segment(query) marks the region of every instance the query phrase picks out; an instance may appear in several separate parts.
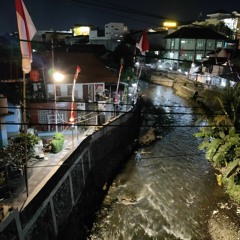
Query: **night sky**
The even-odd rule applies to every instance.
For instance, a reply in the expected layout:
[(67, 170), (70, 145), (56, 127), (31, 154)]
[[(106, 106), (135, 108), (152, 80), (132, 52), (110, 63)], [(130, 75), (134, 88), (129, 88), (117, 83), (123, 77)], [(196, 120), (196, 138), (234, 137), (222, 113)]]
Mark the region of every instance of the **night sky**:
[[(90, 24), (103, 29), (105, 24), (112, 22), (121, 22), (128, 26), (131, 29), (140, 30), (149, 27), (155, 27), (161, 25), (164, 19), (171, 19), (183, 22), (193, 21), (198, 19), (200, 14), (205, 18), (207, 14), (215, 12), (221, 9), (230, 12), (235, 11), (240, 12), (240, 0), (201, 0), (197, 1), (191, 0), (168, 0), (164, 1), (148, 0), (122, 0), (120, 1), (108, 0), (39, 0), (23, 0), (33, 21), (37, 30), (47, 30), (51, 29), (56, 30), (68, 30), (75, 24)], [(15, 0), (2, 0), (0, 3), (0, 34), (17, 31), (17, 25), (15, 7)]]

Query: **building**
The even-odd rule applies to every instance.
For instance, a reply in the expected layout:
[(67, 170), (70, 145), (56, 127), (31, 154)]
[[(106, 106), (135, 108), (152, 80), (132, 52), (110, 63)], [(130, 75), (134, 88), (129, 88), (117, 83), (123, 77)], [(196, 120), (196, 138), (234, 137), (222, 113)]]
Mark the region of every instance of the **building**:
[(122, 23), (116, 23), (112, 22), (105, 25), (104, 31), (97, 29), (94, 30), (94, 29), (90, 31), (89, 38), (89, 42), (92, 44), (103, 44), (106, 48), (108, 50), (113, 51), (119, 44), (123, 39), (123, 38), (129, 31), (127, 26), (126, 26)]
[[(239, 41), (240, 39), (240, 13), (239, 13), (236, 11), (231, 12), (231, 13), (221, 10), (218, 11), (213, 13), (208, 14), (207, 16), (208, 18), (204, 20), (208, 24), (216, 25), (220, 23), (220, 22), (224, 23), (227, 27), (233, 31), (233, 36), (230, 36), (234, 39)], [(240, 49), (240, 46), (239, 47)]]
[(210, 52), (219, 48), (225, 48), (228, 39), (223, 35), (218, 33), (211, 29), (204, 27), (189, 26), (181, 27), (181, 28), (166, 36), (165, 56), (166, 58), (178, 61), (184, 60), (196, 62), (201, 62), (206, 55)]
[[(118, 77), (112, 72), (92, 53), (82, 53), (56, 52), (54, 55), (54, 70), (62, 73), (64, 77), (63, 82), (58, 82), (53, 79), (52, 58), (51, 53), (42, 53), (38, 58), (44, 64), (39, 67), (40, 75), (38, 79), (32, 83), (32, 96), (36, 96), (29, 105), (31, 118), (31, 124), (40, 130), (53, 130), (55, 121), (56, 121), (59, 126), (67, 126), (70, 124), (69, 120), (72, 116), (71, 109), (74, 113), (75, 124), (78, 119), (82, 119), (88, 112), (88, 119), (91, 119), (89, 123), (92, 124), (96, 124), (96, 118), (97, 114), (96, 109), (107, 110), (105, 111), (113, 112), (113, 98), (115, 93), (118, 80)], [(110, 114), (104, 114), (104, 118), (106, 121), (111, 118)], [(79, 65), (80, 71), (77, 78), (75, 78), (76, 70)], [(121, 98), (122, 94), (123, 88), (119, 88), (118, 93)], [(57, 108), (58, 109), (57, 118), (55, 115)], [(92, 112), (90, 117), (89, 111)], [(33, 71), (37, 71), (37, 69), (33, 69)], [(43, 96), (46, 95), (46, 100)], [(41, 87), (45, 85), (45, 88)]]

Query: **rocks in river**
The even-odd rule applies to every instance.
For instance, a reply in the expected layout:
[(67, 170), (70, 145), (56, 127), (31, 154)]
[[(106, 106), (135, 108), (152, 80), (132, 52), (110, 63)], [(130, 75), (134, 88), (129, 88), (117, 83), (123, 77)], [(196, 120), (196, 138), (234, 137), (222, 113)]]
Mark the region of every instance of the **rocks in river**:
[(148, 131), (145, 133), (147, 134), (145, 134), (138, 139), (138, 144), (141, 145), (146, 145), (151, 143), (157, 139), (157, 137), (155, 133), (155, 129), (151, 127), (150, 127)]
[(125, 205), (129, 205), (134, 204), (137, 202), (137, 198), (134, 196), (132, 197), (124, 197), (120, 199), (119, 198), (119, 202)]

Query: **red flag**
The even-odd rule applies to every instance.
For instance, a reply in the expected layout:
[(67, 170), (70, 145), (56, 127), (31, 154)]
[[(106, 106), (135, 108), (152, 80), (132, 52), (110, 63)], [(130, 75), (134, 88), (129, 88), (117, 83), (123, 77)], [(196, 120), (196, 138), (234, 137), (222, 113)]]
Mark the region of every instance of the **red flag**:
[(146, 30), (144, 30), (141, 38), (139, 42), (140, 43), (136, 43), (136, 47), (140, 50), (142, 55), (144, 55), (146, 54), (144, 53), (149, 51), (149, 41), (147, 37), (147, 33)]
[(77, 79), (79, 72), (80, 74), (81, 69), (78, 65), (76, 71), (76, 72), (74, 76), (74, 79)]
[(25, 5), (22, 0), (15, 0), (16, 10), (17, 19), (19, 35), (21, 52), (22, 54), (22, 69), (25, 74), (29, 73), (31, 70), (32, 54), (31, 41), (36, 32), (36, 29), (26, 8)]

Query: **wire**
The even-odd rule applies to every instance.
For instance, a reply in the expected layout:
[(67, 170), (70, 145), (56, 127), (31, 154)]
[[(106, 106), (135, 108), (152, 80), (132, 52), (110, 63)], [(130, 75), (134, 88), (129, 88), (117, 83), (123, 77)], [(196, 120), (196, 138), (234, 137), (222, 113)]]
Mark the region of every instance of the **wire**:
[[(76, 163), (71, 163), (53, 164), (41, 165), (37, 165), (29, 166), (28, 164), (27, 168), (32, 169), (36, 168), (53, 167), (68, 166), (85, 165), (100, 163), (98, 162), (91, 161), (85, 162), (80, 161)], [(141, 157), (141, 160), (148, 159), (156, 159), (169, 158), (173, 158), (178, 157), (176, 158), (183, 157), (193, 157), (201, 155), (205, 155), (207, 153), (203, 152), (199, 152), (195, 153), (187, 154), (183, 154), (165, 155), (152, 156), (146, 157)], [(227, 153), (224, 151), (216, 151), (216, 153), (222, 153), (220, 152)], [(140, 154), (146, 154), (141, 152), (140, 152)]]
[[(144, 11), (130, 8), (121, 6), (113, 3), (111, 3), (104, 1), (92, 1), (74, 0), (69, 0), (69, 2), (72, 2), (76, 4), (85, 5), (92, 7), (102, 8), (105, 9), (103, 10), (108, 9), (120, 12), (128, 13), (137, 15), (141, 16), (141, 20), (143, 16), (153, 18), (164, 20), (169, 19), (167, 17), (159, 15)], [(123, 15), (127, 18), (130, 16), (128, 15)]]

